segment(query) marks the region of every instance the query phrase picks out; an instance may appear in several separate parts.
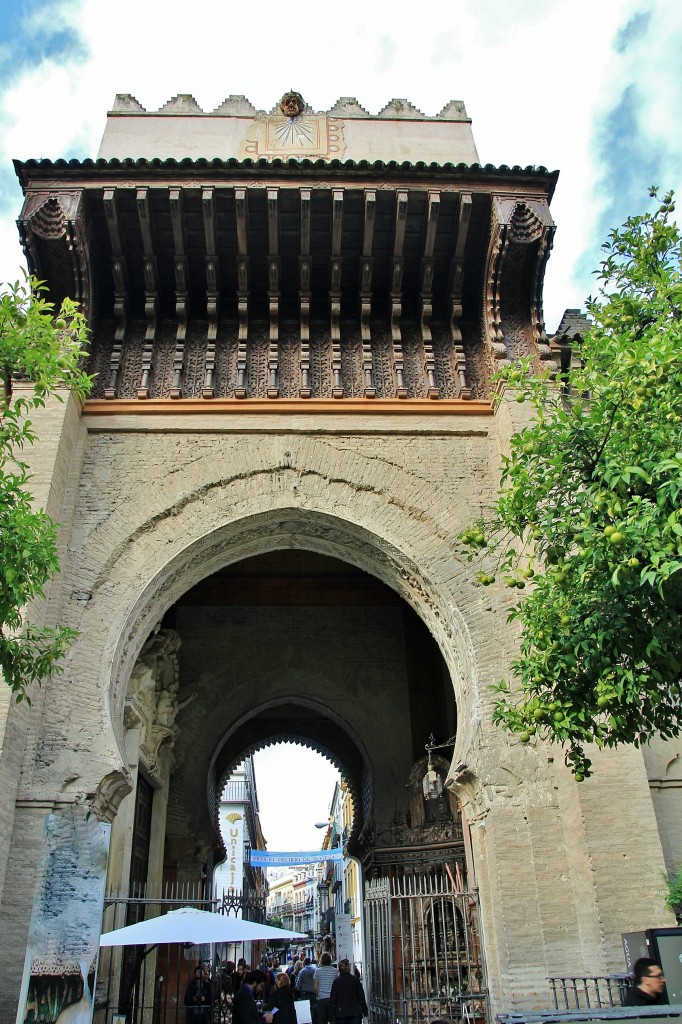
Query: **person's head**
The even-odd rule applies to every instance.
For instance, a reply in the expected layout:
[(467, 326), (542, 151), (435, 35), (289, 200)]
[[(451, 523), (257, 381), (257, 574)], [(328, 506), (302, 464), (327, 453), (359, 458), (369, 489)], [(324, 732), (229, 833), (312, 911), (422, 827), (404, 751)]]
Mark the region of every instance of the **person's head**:
[(304, 961), (300, 960), (296, 962), (294, 969), (294, 974), (296, 975), (299, 973), (303, 966), (303, 962)]
[(665, 978), (661, 967), (654, 961), (648, 958), (640, 958), (635, 962), (634, 967), (635, 986), (639, 988), (648, 995), (655, 997), (662, 993), (665, 986)]
[(309, 957), (305, 957), (304, 962), (304, 966), (309, 966), (311, 963), (311, 958)]
[(227, 960), (225, 965), (225, 969), (226, 973), (230, 974), (234, 973), (235, 969), (235, 962), (231, 960)]
[(276, 987), (280, 989), (290, 989), (290, 979), (286, 972), (280, 972), (276, 977)]
[(332, 962), (331, 954), (328, 952), (323, 952), (321, 956), (320, 961), (321, 966), (330, 966)]
[(203, 969), (201, 965), (199, 965), (195, 967), (194, 972), (194, 976), (195, 980), (200, 980), (202, 973)]
[(346, 958), (339, 960), (338, 967), (340, 974), (350, 974), (351, 968), (350, 961)]

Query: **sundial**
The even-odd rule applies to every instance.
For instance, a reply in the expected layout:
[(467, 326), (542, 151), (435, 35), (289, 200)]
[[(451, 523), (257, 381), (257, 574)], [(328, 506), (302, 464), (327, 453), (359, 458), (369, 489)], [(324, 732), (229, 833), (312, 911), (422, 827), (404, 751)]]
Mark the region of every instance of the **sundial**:
[(239, 154), (246, 157), (313, 157), (330, 159), (342, 157), (345, 148), (343, 137), (343, 120), (322, 114), (315, 114), (306, 110), (303, 99), (299, 93), (289, 92), (284, 95), (279, 104), (279, 112), (257, 118), (247, 130)]

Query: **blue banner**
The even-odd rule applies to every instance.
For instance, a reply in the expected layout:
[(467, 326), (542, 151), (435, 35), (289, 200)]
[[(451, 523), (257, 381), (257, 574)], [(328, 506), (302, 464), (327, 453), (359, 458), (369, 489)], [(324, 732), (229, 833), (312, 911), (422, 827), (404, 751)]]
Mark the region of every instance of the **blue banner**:
[(292, 866), (319, 863), (327, 861), (343, 861), (343, 851), (341, 847), (333, 849), (299, 852), (286, 851), (282, 852), (252, 849), (250, 855), (250, 863), (252, 867)]

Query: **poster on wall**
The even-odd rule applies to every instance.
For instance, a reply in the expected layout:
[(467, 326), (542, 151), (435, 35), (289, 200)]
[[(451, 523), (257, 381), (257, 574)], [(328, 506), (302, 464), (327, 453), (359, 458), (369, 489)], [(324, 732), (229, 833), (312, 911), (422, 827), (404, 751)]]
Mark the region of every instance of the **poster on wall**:
[(40, 1021), (75, 1024), (91, 1024), (94, 1004), (93, 995), (103, 906), (110, 832), (110, 826), (88, 817), (87, 807), (71, 806), (64, 810), (45, 817), (41, 849), (37, 866), (37, 880), (16, 1023), (31, 1024)]

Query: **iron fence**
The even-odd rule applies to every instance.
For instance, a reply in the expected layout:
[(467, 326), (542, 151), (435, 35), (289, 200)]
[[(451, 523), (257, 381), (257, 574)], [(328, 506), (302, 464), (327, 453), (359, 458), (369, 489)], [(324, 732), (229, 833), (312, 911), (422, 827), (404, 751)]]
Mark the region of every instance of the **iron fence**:
[(632, 980), (629, 974), (589, 976), (553, 976), (548, 978), (554, 1008), (567, 1010), (591, 1008), (599, 1009), (612, 1006), (621, 1006)]

